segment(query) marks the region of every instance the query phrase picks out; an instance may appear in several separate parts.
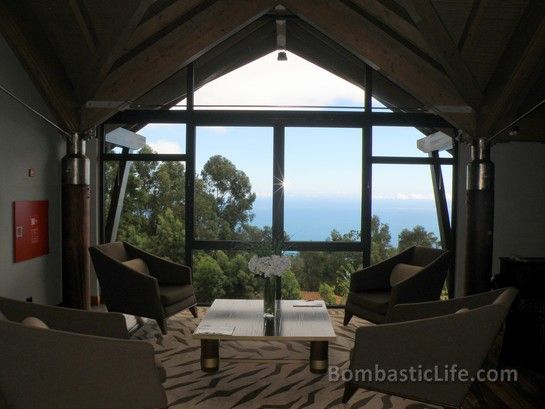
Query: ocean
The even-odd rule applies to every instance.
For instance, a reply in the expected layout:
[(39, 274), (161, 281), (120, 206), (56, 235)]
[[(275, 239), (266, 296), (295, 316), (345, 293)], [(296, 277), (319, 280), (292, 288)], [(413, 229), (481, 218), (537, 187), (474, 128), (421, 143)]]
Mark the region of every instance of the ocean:
[[(322, 241), (329, 237), (331, 230), (335, 229), (341, 233), (360, 229), (360, 204), (358, 199), (348, 198), (337, 198), (333, 200), (320, 198), (300, 197), (298, 198), (285, 198), (285, 230), (292, 240), (317, 241)], [(374, 199), (372, 205), (372, 214), (378, 216), (381, 222), (389, 225), (392, 245), (397, 247), (398, 235), (405, 228), (411, 229), (417, 225), (422, 225), (426, 230), (434, 233), (439, 239), (439, 231), (434, 200), (416, 200)], [(272, 202), (270, 198), (257, 197), (253, 209), (254, 217), (252, 224), (260, 227), (272, 225)]]

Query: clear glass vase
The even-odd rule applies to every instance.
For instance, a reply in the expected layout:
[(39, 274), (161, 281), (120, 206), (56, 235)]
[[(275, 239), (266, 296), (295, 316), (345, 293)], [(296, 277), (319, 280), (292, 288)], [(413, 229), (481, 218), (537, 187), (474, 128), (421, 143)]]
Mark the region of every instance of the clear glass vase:
[(276, 277), (264, 278), (263, 302), (264, 308), (264, 318), (274, 318), (276, 305)]

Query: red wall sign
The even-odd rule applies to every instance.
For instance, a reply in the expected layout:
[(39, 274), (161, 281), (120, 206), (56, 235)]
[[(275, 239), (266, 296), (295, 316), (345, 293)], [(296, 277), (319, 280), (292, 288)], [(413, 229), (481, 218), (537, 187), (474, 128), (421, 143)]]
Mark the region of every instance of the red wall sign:
[(13, 228), (14, 254), (14, 261), (18, 262), (41, 256), (49, 253), (48, 220), (48, 211), (49, 205), (48, 201), (17, 201), (13, 203), (13, 216), (14, 224)]

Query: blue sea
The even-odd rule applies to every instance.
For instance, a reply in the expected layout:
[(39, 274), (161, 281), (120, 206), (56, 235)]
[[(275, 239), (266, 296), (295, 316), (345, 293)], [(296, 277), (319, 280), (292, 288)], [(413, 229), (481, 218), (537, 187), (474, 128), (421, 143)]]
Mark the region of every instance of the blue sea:
[[(324, 241), (330, 234), (331, 230), (335, 229), (341, 233), (346, 233), (352, 230), (359, 230), (361, 213), (359, 200), (351, 198), (341, 198), (329, 199), (305, 197), (285, 199), (285, 230), (292, 240)], [(374, 199), (372, 205), (372, 214), (378, 216), (381, 222), (389, 225), (392, 245), (397, 247), (398, 235), (405, 228), (411, 229), (417, 225), (422, 225), (426, 230), (434, 233), (439, 239), (439, 232), (434, 200), (418, 200)], [(253, 212), (255, 216), (252, 224), (262, 227), (272, 225), (272, 202), (270, 198), (258, 197), (254, 204)]]

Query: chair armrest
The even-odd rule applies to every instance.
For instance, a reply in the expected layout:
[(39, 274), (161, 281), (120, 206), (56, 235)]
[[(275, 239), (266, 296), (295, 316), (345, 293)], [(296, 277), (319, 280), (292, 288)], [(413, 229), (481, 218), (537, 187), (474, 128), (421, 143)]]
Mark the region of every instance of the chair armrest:
[(135, 256), (144, 260), (148, 266), (151, 275), (157, 278), (159, 284), (186, 285), (192, 284), (191, 269), (187, 266), (159, 257), (144, 251), (125, 242), (125, 246), (129, 249), (130, 253)]
[(390, 283), (389, 279), (392, 270), (395, 265), (401, 263), (406, 262), (412, 249), (409, 249), (386, 260), (361, 270), (357, 271), (351, 275), (350, 282), (350, 291), (355, 292), (360, 292), (369, 290), (388, 289), (390, 288)]
[(160, 284), (187, 285), (192, 285), (191, 269), (187, 266), (183, 265), (164, 259), (153, 256), (147, 263), (150, 268), (150, 274), (157, 278)]
[(129, 337), (125, 319), (123, 315), (119, 313), (108, 313), (73, 309), (37, 304), (4, 298), (0, 297), (0, 309), (9, 320), (19, 322), (30, 316), (38, 318), (46, 323), (49, 328), (64, 331), (82, 334), (116, 338), (123, 339), (128, 339)]
[[(396, 376), (408, 375), (411, 368), (426, 370), (438, 368), (440, 376), (444, 376), (444, 366), (466, 370), (473, 377), (484, 361), (505, 316), (500, 306), (490, 305), (472, 311), (427, 319), (375, 326), (357, 328), (354, 351), (350, 365), (351, 371), (364, 370), (375, 372), (377, 368), (387, 371), (396, 371)], [(446, 404), (457, 407), (461, 404), (472, 382), (435, 382), (431, 384), (427, 382), (393, 382), (376, 379), (366, 379), (354, 383), (365, 388), (433, 403)]]
[(124, 408), (141, 409), (163, 408), (168, 405), (155, 363), (153, 345), (140, 341), (121, 340), (69, 333), (61, 331), (32, 328), (16, 323), (2, 321), (0, 325), (0, 359), (2, 366), (0, 373), (0, 389), (9, 406), (42, 409), (49, 408), (66, 409), (70, 408), (89, 409)]
[(495, 291), (446, 300), (442, 300), (418, 303), (412, 303), (398, 304), (394, 306), (391, 312), (389, 322), (401, 322), (441, 316), (455, 313), (459, 310), (465, 308), (472, 309), (491, 304), (498, 296), (506, 291), (506, 289), (500, 289)]

